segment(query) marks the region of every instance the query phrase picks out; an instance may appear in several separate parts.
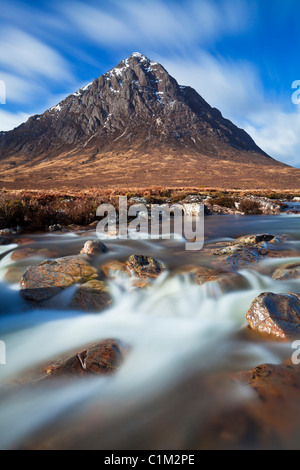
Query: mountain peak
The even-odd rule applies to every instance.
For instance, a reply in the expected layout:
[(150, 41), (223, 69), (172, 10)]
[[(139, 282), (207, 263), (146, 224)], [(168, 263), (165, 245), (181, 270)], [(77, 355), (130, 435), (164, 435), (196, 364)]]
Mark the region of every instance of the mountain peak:
[(135, 52), (123, 60), (114, 68), (71, 95), (41, 115), (32, 117), (17, 129), (0, 135), (0, 160), (20, 157), (21, 161), (31, 166), (46, 160), (59, 159), (66, 154), (70, 160), (84, 157), (91, 165), (101, 160), (103, 155), (135, 155), (136, 160), (140, 154), (160, 155), (160, 160), (164, 157), (190, 155), (192, 159), (231, 159), (236, 160), (254, 158), (259, 162), (271, 160), (255, 143), (249, 135), (224, 118), (219, 111), (213, 108), (192, 88), (179, 85), (160, 64), (151, 60), (139, 52)]
[(115, 67), (103, 75), (110, 78), (114, 75), (120, 78), (126, 71), (131, 70), (136, 71), (140, 68), (142, 70), (146, 73), (155, 73), (159, 69), (161, 73), (163, 72), (167, 74), (165, 70), (161, 65), (156, 62), (151, 60), (144, 55), (138, 52), (133, 52), (128, 58), (123, 60)]
[(134, 52), (129, 56), (129, 60), (131, 58), (135, 58), (139, 60), (146, 61), (150, 60), (146, 57), (146, 56), (139, 52)]

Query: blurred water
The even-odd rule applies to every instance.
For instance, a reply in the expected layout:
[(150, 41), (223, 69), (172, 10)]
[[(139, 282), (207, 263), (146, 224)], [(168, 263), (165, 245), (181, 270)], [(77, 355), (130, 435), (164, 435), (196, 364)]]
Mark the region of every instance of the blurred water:
[[(264, 261), (260, 270), (242, 269), (239, 274), (245, 279), (245, 287), (235, 286), (223, 288), (215, 281), (200, 287), (193, 284), (187, 277), (162, 275), (149, 289), (132, 291), (122, 278), (111, 282), (111, 290), (114, 297), (113, 306), (104, 313), (96, 314), (50, 310), (30, 310), (24, 303), (19, 294), (17, 284), (5, 281), (8, 269), (20, 269), (24, 272), (27, 266), (40, 262), (44, 257), (31, 256), (21, 261), (13, 261), (9, 252), (17, 246), (7, 246), (1, 253), (0, 270), (0, 339), (7, 344), (7, 366), (0, 366), (0, 448), (18, 448), (26, 439), (59, 424), (71, 422), (76, 417), (78, 426), (83, 425), (92, 408), (103, 405), (108, 415), (115, 418), (126, 405), (132, 407), (132, 420), (138, 420), (134, 413), (149, 397), (159, 397), (164, 390), (171, 390), (174, 385), (194, 372), (204, 376), (209, 373), (246, 370), (264, 362), (279, 363), (290, 354), (290, 345), (250, 341), (241, 336), (241, 332), (247, 324), (245, 315), (253, 299), (262, 292), (299, 292), (299, 281), (280, 282), (271, 280), (271, 274), (277, 267), (286, 263), (288, 259), (272, 259)], [(48, 387), (36, 387), (28, 390), (21, 388), (8, 393), (6, 385), (29, 368), (59, 357), (68, 351), (79, 350), (84, 346), (107, 338), (116, 338), (131, 348), (124, 364), (116, 376), (95, 378), (88, 381)], [(246, 234), (267, 232), (275, 235), (286, 234), (290, 236), (290, 246), (299, 251), (299, 258), (292, 259), (300, 261), (300, 217), (288, 216), (249, 217), (219, 216), (206, 218), (206, 243), (218, 240), (235, 238)], [(184, 264), (200, 265), (204, 258), (202, 252), (188, 253), (184, 251), (184, 241), (124, 241), (112, 240), (107, 243), (111, 251), (104, 259), (124, 259), (134, 252), (150, 255), (168, 263), (172, 270)], [(46, 248), (60, 256), (78, 254), (85, 241), (96, 235), (91, 233), (84, 236), (69, 234), (60, 235), (32, 236), (27, 247), (37, 249)]]

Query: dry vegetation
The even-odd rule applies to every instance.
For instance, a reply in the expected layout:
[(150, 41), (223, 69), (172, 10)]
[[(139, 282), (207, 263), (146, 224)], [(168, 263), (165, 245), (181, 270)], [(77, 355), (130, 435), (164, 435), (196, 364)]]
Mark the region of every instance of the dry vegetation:
[[(267, 191), (221, 191), (210, 188), (166, 188), (153, 186), (145, 189), (112, 189), (81, 191), (0, 191), (0, 229), (21, 227), (25, 231), (42, 231), (52, 225), (59, 224), (63, 226), (77, 225), (85, 227), (96, 220), (96, 209), (100, 204), (109, 203), (118, 208), (118, 196), (137, 197), (145, 197), (149, 204), (159, 204), (168, 201), (175, 203), (181, 201), (190, 195), (199, 195), (209, 197), (209, 202), (223, 206), (232, 208), (237, 200), (253, 194), (270, 198), (275, 200), (282, 199), (289, 200), (296, 196), (300, 197), (300, 191), (287, 191), (283, 192)], [(259, 214), (260, 212), (256, 203), (251, 201), (242, 201), (241, 210), (248, 214)]]

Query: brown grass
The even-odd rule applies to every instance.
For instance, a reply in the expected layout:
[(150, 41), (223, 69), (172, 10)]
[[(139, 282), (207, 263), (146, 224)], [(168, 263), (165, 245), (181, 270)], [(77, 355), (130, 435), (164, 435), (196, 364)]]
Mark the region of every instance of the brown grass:
[[(222, 191), (211, 188), (199, 188), (195, 187), (187, 188), (180, 187), (176, 188), (164, 188), (157, 185), (143, 189), (137, 188), (90, 190), (40, 191), (24, 191), (16, 190), (12, 191), (0, 190), (0, 229), (21, 226), (24, 231), (39, 231), (44, 230), (51, 225), (59, 224), (63, 226), (74, 225), (86, 226), (96, 220), (96, 209), (100, 204), (109, 203), (117, 208), (119, 203), (118, 196), (137, 197), (146, 197), (148, 204), (157, 204), (169, 201), (173, 203), (179, 202), (189, 195), (202, 195), (210, 198), (210, 202), (225, 207), (234, 207), (234, 202), (242, 198), (252, 195), (271, 197), (275, 199), (279, 198), (289, 200), (296, 196), (300, 197), (300, 191), (285, 191), (280, 193), (260, 191)], [(249, 214), (255, 214), (260, 213), (257, 203), (245, 200), (241, 202), (240, 210)]]

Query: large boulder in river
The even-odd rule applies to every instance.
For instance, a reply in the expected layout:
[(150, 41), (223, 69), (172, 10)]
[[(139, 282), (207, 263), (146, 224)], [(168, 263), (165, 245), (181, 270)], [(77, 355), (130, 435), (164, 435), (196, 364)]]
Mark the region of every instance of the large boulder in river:
[(218, 269), (214, 269), (206, 267), (188, 267), (181, 268), (173, 274), (187, 276), (192, 282), (201, 286), (212, 282), (218, 284), (218, 291), (225, 291), (236, 290), (240, 288), (244, 289), (248, 287), (247, 281), (245, 277), (236, 272), (231, 272)]
[(249, 235), (241, 237), (231, 242), (225, 242), (217, 244), (217, 247), (211, 250), (211, 254), (217, 256), (224, 257), (223, 261), (233, 267), (240, 268), (259, 262), (267, 257), (273, 257), (296, 256), (295, 251), (284, 251), (286, 246), (280, 242), (283, 240), (270, 234), (261, 234), (257, 235)]
[(268, 292), (260, 295), (254, 300), (247, 314), (247, 319), (251, 328), (257, 332), (284, 340), (290, 339), (299, 336), (300, 332), (300, 294), (295, 294), (291, 293), (287, 294), (276, 294)]
[(275, 280), (285, 281), (289, 280), (298, 279), (300, 278), (300, 263), (293, 263), (295, 264), (291, 264), (285, 265), (277, 269), (274, 273), (272, 277)]
[(264, 258), (265, 254), (265, 250), (259, 246), (251, 246), (235, 244), (224, 247), (211, 250), (212, 255), (226, 257), (224, 261), (231, 266), (238, 268), (242, 267), (259, 262)]
[(143, 278), (157, 278), (160, 274), (166, 270), (166, 267), (160, 262), (150, 257), (147, 257), (143, 255), (132, 255), (126, 263), (126, 267), (132, 276)]
[(257, 235), (249, 235), (238, 238), (234, 243), (234, 244), (241, 245), (255, 245), (259, 244), (263, 242), (272, 243), (279, 243), (279, 239), (274, 236), (275, 235), (267, 234), (259, 234)]
[(62, 360), (47, 366), (44, 371), (44, 375), (42, 379), (68, 378), (84, 376), (103, 375), (113, 375), (120, 367), (124, 359), (123, 353), (123, 349), (120, 342), (114, 339), (107, 339), (97, 344), (80, 351), (76, 354), (67, 357)]
[(81, 256), (72, 256), (57, 259), (45, 261), (36, 266), (30, 267), (27, 269), (21, 280), (21, 294), (28, 300), (36, 302), (43, 302), (58, 294), (64, 289), (74, 284), (83, 284), (98, 277), (98, 271), (90, 263), (87, 257)]
[(82, 255), (97, 256), (108, 253), (109, 251), (108, 247), (105, 244), (98, 240), (90, 240), (85, 243), (85, 244), (83, 248), (80, 253)]
[(109, 288), (101, 281), (96, 280), (92, 280), (80, 286), (76, 292), (71, 302), (70, 307), (81, 311), (90, 312), (100, 312), (105, 309), (108, 308), (112, 300), (110, 294)]
[(101, 269), (107, 279), (127, 278), (129, 278), (130, 275), (126, 268), (126, 264), (120, 261), (116, 260), (110, 260), (101, 266)]

